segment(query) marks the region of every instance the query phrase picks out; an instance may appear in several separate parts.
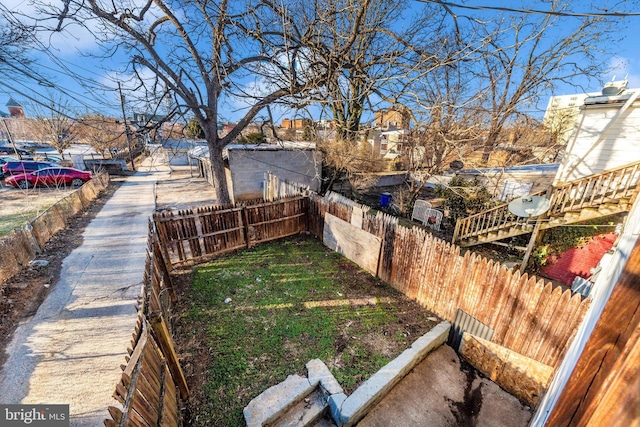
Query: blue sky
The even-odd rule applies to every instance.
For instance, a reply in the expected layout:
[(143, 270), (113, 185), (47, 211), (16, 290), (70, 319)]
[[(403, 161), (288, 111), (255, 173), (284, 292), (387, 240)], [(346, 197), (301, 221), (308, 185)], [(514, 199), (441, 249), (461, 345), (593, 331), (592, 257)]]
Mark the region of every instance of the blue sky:
[[(46, 41), (50, 44), (50, 51), (54, 52), (54, 60), (42, 54), (33, 54), (34, 61), (34, 69), (44, 74), (53, 85), (43, 85), (28, 80), (23, 83), (4, 77), (0, 82), (0, 111), (7, 112), (6, 103), (11, 97), (23, 104), (28, 115), (37, 114), (30, 107), (30, 97), (40, 99), (58, 97), (58, 90), (63, 90), (69, 98), (69, 102), (79, 114), (89, 110), (108, 115), (120, 115), (120, 102), (117, 91), (117, 81), (123, 81), (126, 88), (128, 76), (116, 74), (113, 69), (124, 68), (114, 60), (102, 62), (79, 53), (96, 50), (95, 41), (87, 31), (77, 26), (71, 26), (66, 33), (54, 35)], [(637, 39), (637, 25), (640, 21), (640, 17), (616, 18), (622, 41), (609, 46), (603, 59), (612, 70), (599, 78), (603, 82), (611, 80), (614, 76), (618, 80), (628, 77), (630, 88), (640, 88), (640, 52)], [(4, 5), (11, 10), (21, 10), (27, 15), (35, 13), (24, 0), (3, 0)], [(93, 89), (87, 92), (75, 81), (66, 75), (65, 68), (92, 82)], [(505, 5), (504, 1), (488, 0), (471, 0), (465, 4), (486, 5)], [(572, 86), (555, 88), (556, 95), (568, 94), (577, 92)], [(237, 118), (233, 105), (227, 105), (227, 118), (232, 120)], [(587, 91), (600, 91), (601, 84), (594, 82), (586, 87)], [(489, 19), (497, 13), (487, 11), (482, 13)], [(539, 107), (544, 109), (548, 99), (541, 99)], [(459, 9), (453, 9), (457, 13), (462, 14), (471, 12)], [(508, 2), (510, 7), (517, 7), (515, 3)], [(544, 8), (543, 3), (537, 8)]]

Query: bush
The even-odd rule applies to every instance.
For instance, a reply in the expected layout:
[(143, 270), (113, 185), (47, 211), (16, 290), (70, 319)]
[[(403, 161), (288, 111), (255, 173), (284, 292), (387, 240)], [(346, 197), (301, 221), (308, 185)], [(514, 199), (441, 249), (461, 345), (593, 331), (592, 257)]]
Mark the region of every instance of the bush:
[(443, 206), (448, 213), (449, 220), (454, 224), (459, 218), (463, 218), (480, 212), (494, 206), (491, 195), (478, 179), (467, 180), (457, 176), (452, 179), (447, 187), (440, 187), (436, 188), (436, 195), (444, 199)]

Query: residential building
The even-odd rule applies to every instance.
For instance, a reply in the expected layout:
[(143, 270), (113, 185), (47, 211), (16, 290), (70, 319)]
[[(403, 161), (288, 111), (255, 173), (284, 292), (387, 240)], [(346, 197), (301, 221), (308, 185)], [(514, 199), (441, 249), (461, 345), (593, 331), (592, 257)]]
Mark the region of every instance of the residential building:
[(409, 109), (403, 106), (395, 106), (384, 110), (380, 110), (375, 113), (375, 126), (383, 130), (402, 129), (409, 129), (411, 117)]
[(21, 142), (32, 141), (36, 139), (31, 124), (31, 119), (27, 118), (21, 105), (11, 97), (6, 105), (6, 106), (10, 114), (3, 113), (1, 120), (5, 123), (0, 128), (0, 138), (4, 140), (8, 140), (7, 131), (11, 134), (12, 139), (17, 142)]
[(578, 128), (572, 133), (567, 145), (566, 154), (562, 161), (554, 183), (567, 182), (640, 160), (640, 89), (626, 89), (626, 81), (624, 86), (605, 86), (603, 92), (585, 98), (584, 103), (577, 118)]
[(24, 112), (22, 106), (12, 98), (10, 98), (6, 105), (12, 118), (24, 118), (26, 117)]
[(578, 125), (577, 119), (583, 106), (588, 98), (602, 96), (605, 91), (608, 94), (626, 89), (627, 83), (626, 79), (621, 81), (612, 81), (606, 84), (603, 92), (594, 92), (573, 94), (554, 96), (550, 97), (543, 120), (543, 123), (557, 139), (558, 143), (563, 144), (567, 143), (571, 135)]
[(284, 129), (290, 129), (303, 130), (306, 128), (313, 126), (313, 120), (306, 118), (301, 118), (295, 119), (283, 118), (281, 126)]
[(380, 155), (389, 160), (393, 160), (399, 157), (403, 154), (403, 149), (406, 145), (409, 131), (405, 129), (399, 129), (395, 130), (391, 130), (380, 133)]

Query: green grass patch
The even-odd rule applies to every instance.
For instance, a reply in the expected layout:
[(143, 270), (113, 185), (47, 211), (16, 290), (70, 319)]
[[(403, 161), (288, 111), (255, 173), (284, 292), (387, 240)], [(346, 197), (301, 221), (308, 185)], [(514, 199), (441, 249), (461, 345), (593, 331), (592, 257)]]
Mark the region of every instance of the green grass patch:
[[(242, 410), (252, 398), (295, 373), (306, 376), (305, 364), (312, 359), (318, 358), (324, 361), (348, 393), (405, 349), (416, 339), (434, 325), (433, 315), (388, 286), (360, 269), (340, 255), (327, 249), (319, 242), (311, 238), (296, 237), (266, 244), (225, 257), (194, 269), (191, 287), (185, 290), (181, 303), (183, 312), (177, 327), (180, 351), (187, 355), (188, 373), (193, 395), (190, 405), (189, 424), (195, 425), (236, 426), (244, 424)], [(376, 297), (377, 303), (367, 303)]]
[(40, 213), (39, 210), (32, 210), (20, 214), (8, 216), (0, 216), (0, 237), (8, 235), (12, 231), (17, 228), (22, 228), (26, 225), (27, 221), (36, 217)]

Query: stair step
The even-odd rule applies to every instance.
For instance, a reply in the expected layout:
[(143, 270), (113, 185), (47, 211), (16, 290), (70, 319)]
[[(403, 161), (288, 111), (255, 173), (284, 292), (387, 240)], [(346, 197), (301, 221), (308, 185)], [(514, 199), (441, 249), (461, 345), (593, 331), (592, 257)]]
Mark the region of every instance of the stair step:
[(269, 388), (251, 401), (243, 410), (247, 427), (260, 427), (278, 418), (283, 414), (287, 413), (288, 409), (295, 405), (311, 393), (316, 387), (310, 384), (309, 379), (294, 375), (290, 375), (285, 381)]
[[(566, 183), (553, 191), (560, 191), (559, 196), (549, 212), (548, 220), (543, 221), (539, 226), (543, 229), (548, 229), (568, 224), (609, 216), (630, 210), (630, 202), (638, 193), (637, 173), (640, 162), (636, 162), (624, 166), (599, 173), (596, 182), (593, 175)], [(499, 210), (486, 211), (475, 215), (473, 219), (467, 221), (465, 227), (471, 227), (472, 231), (458, 236), (457, 240), (460, 246), (470, 246), (504, 239), (532, 232), (535, 224), (525, 218), (516, 218), (510, 214), (502, 218), (506, 221), (496, 225), (497, 213), (504, 216), (504, 206), (499, 206)], [(478, 225), (487, 226), (483, 229), (474, 229)], [(629, 187), (623, 189), (622, 184)]]
[(274, 422), (264, 425), (271, 427), (317, 426), (319, 421), (327, 412), (328, 406), (326, 397), (319, 387), (318, 387), (305, 398), (287, 410), (283, 416)]

